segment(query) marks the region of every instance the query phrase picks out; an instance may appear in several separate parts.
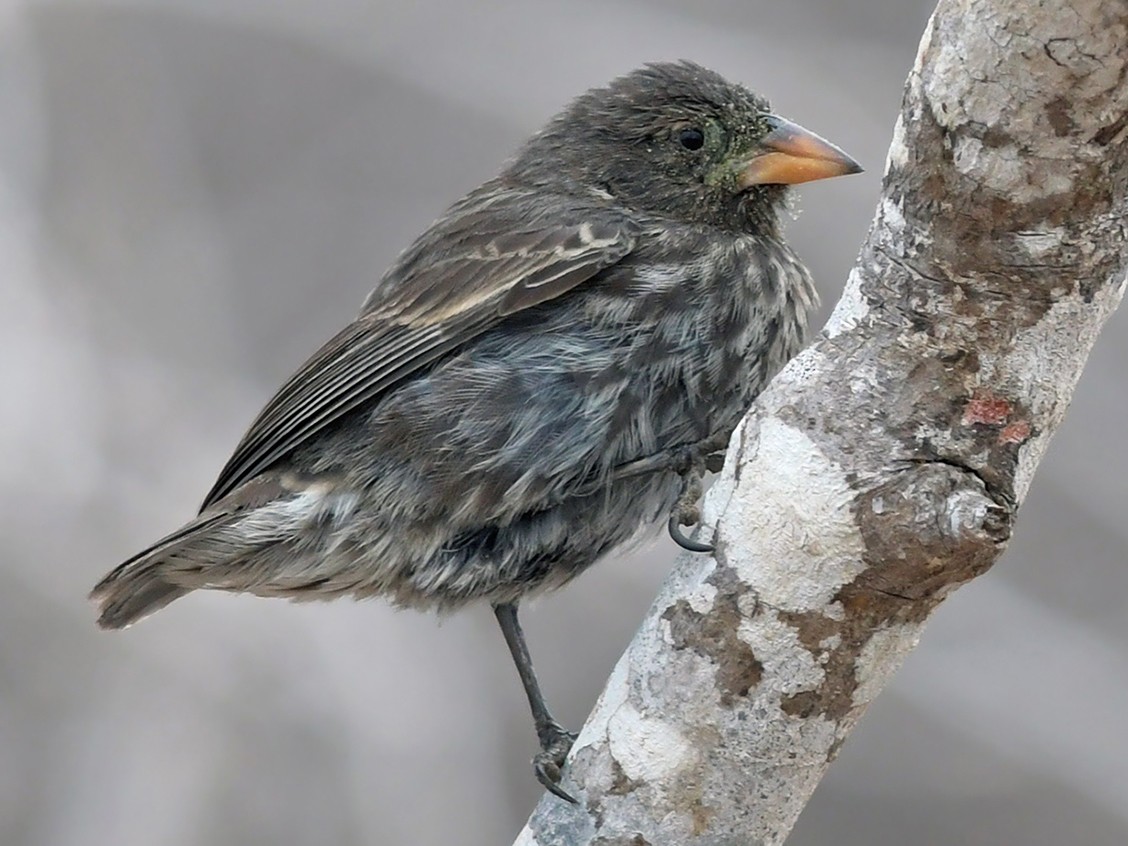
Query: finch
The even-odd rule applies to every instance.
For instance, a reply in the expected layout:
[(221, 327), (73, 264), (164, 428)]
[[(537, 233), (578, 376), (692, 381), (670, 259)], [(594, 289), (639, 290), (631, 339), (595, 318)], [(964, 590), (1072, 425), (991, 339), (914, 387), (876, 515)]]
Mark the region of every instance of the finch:
[(101, 628), (121, 629), (196, 588), (305, 600), (381, 596), (400, 606), (444, 611), (478, 601), (492, 604), (529, 700), (541, 748), (533, 764), (541, 784), (567, 800), (560, 769), (574, 737), (552, 718), (539, 688), (516, 613), (520, 599), (564, 585), (647, 524), (670, 515), (674, 538), (696, 550), (709, 547), (681, 536), (679, 526), (690, 521), (704, 454), (723, 445), (757, 393), (803, 344), (816, 296), (809, 274), (783, 239), (779, 220), (789, 185), (861, 171), (842, 150), (770, 111), (766, 100), (694, 63), (651, 64), (578, 97), (521, 148), (500, 173), (456, 202), (391, 265), (354, 319), (324, 345), (270, 399), (233, 452), (195, 518), (111, 571), (93, 590)]

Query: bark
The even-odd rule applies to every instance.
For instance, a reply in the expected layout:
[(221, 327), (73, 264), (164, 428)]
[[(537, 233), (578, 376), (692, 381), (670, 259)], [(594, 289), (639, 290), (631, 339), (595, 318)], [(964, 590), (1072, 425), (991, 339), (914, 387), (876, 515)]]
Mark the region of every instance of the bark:
[(733, 437), (724, 471), (707, 498), (705, 523), (714, 526), (715, 555), (683, 557), (614, 672), (571, 753), (563, 784), (581, 801), (575, 807), (546, 795), (516, 842), (522, 846), (782, 843), (828, 766), (866, 708), (916, 643), (930, 614), (955, 588), (988, 570), (1003, 551), (1037, 465), (1061, 420), (1096, 335), (1125, 292), (1128, 165), (1128, 4), (1120, 0), (941, 0), (923, 37), (894, 134), (876, 218), (838, 305), (822, 335), (769, 386)]

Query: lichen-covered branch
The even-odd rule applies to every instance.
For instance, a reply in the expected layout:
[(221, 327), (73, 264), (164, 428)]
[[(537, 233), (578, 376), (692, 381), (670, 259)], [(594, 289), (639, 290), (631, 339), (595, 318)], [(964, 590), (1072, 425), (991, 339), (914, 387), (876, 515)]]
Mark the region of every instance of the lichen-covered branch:
[(1120, 0), (942, 0), (924, 35), (894, 135), (877, 216), (841, 300), (822, 336), (775, 380), (734, 436), (724, 472), (706, 502), (706, 521), (715, 527), (716, 555), (684, 557), (617, 667), (572, 752), (564, 785), (581, 800), (575, 807), (546, 796), (517, 840), (525, 846), (647, 846), (781, 843), (854, 724), (915, 644), (932, 610), (955, 588), (989, 569), (1003, 551), (1038, 462), (1063, 416), (1095, 336), (1124, 293), (1128, 263), (1128, 4)]

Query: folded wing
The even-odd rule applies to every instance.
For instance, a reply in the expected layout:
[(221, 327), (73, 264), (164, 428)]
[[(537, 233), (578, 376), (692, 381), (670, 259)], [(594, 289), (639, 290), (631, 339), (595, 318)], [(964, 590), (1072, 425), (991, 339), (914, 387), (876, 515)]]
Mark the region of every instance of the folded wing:
[(628, 255), (635, 243), (638, 228), (625, 213), (612, 209), (595, 209), (565, 200), (550, 204), (528, 191), (486, 186), (460, 203), (404, 253), (367, 300), (359, 317), (331, 339), (284, 384), (253, 422), (201, 506), (201, 512), (348, 413), (369, 402), (514, 313), (562, 295)]

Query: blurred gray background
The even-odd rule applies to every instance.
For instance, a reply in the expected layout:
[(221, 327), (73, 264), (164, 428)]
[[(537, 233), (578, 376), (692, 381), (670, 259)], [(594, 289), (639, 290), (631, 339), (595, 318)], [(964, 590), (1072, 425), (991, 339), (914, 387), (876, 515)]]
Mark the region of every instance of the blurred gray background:
[[(527, 764), (536, 744), (516, 676), (487, 608), (439, 621), (373, 603), (294, 606), (275, 600), (196, 594), (123, 634), (98, 634), (84, 594), (109, 567), (190, 516), (249, 420), (280, 381), (352, 314), (388, 262), (452, 200), (493, 173), (514, 147), (571, 96), (648, 60), (691, 57), (770, 95), (777, 109), (838, 142), (869, 167), (865, 176), (807, 187), (790, 235), (833, 304), (869, 223), (904, 78), (932, 3), (927, 0), (725, 0), (721, 2), (497, 0), (472, 4), (361, 0), (184, 0), (0, 3), (0, 506), (0, 845), (96, 844), (509, 844), (539, 794)], [(1046, 458), (1005, 561), (944, 606), (921, 646), (845, 748), (789, 842), (795, 844), (1128, 844), (1128, 486), (1122, 427), (1127, 416), (1128, 313), (1110, 323), (1088, 367), (1066, 425)], [(670, 541), (662, 537), (530, 608), (525, 618), (538, 668), (560, 718), (578, 728), (674, 557)]]

